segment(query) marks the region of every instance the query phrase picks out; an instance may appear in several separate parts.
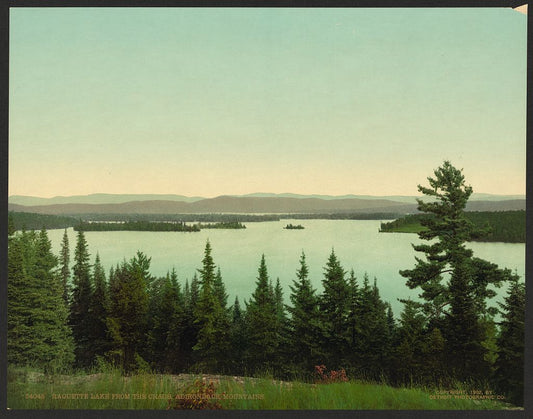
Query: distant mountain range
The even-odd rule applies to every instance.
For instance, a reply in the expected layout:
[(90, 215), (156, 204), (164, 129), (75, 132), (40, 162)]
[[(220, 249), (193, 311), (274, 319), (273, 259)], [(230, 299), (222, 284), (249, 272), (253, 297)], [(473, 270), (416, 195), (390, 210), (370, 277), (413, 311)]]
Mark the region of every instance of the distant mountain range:
[[(10, 204), (15, 204), (29, 206), (34, 206), (60, 204), (116, 204), (137, 201), (162, 201), (195, 202), (210, 198), (201, 197), (197, 196), (191, 197), (173, 194), (111, 194), (99, 193), (97, 194), (66, 196), (58, 196), (50, 198), (16, 195), (9, 196), (8, 200)], [(357, 195), (351, 194), (337, 196), (313, 194), (314, 195), (306, 195), (290, 193), (254, 193), (243, 195), (228, 195), (232, 197), (277, 198), (289, 198), (304, 199), (313, 198), (325, 200), (344, 200), (348, 199), (381, 200), (388, 200), (403, 203), (416, 203), (417, 196), (392, 195), (386, 196)], [(479, 193), (475, 193), (470, 197), (470, 201), (492, 201), (515, 200), (525, 199), (525, 195), (498, 195)]]
[(66, 196), (58, 196), (50, 198), (46, 198), (30, 196), (15, 195), (9, 196), (8, 201), (9, 203), (28, 206), (62, 204), (113, 204), (130, 202), (135, 201), (145, 201), (158, 200), (188, 202), (193, 202), (206, 199), (202, 197), (189, 197), (181, 195), (169, 194), (109, 194), (99, 193), (97, 194)]
[[(251, 193), (253, 194), (242, 195), (240, 196), (249, 197), (285, 197), (302, 199), (303, 198), (315, 198), (327, 200), (348, 199), (382, 199), (405, 203), (415, 203), (417, 198), (424, 198), (425, 201), (431, 201), (427, 197), (417, 196), (393, 195), (383, 196), (361, 195), (348, 194), (339, 196), (327, 195), (303, 195), (291, 193), (283, 193), (279, 194), (269, 193)], [(524, 199), (525, 201), (525, 195), (500, 195), (480, 193), (473, 193), (469, 201), (498, 201)]]
[[(310, 196), (291, 194), (253, 194), (245, 196), (221, 196), (213, 198), (186, 197), (178, 195), (119, 195), (95, 194), (84, 196), (44, 198), (13, 196), (9, 198), (8, 208), (13, 211), (65, 215), (88, 214), (158, 214), (189, 213), (312, 213), (357, 212), (374, 213), (378, 212), (395, 213), (415, 213), (417, 205), (414, 197), (399, 196), (379, 197), (349, 195), (342, 197), (316, 195)], [(507, 197), (490, 195), (483, 200), (472, 199), (467, 206), (467, 210), (480, 211), (492, 211), (525, 209), (525, 198), (511, 199)]]

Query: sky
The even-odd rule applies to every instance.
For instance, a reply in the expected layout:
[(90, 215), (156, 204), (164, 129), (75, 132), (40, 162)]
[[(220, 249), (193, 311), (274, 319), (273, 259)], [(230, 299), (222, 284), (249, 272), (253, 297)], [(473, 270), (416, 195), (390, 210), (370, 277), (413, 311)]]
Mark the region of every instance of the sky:
[(461, 169), (476, 193), (525, 194), (526, 174), (526, 86), (527, 16), (507, 8), (409, 9), (78, 8), (10, 8), (9, 194), (47, 197), (99, 193), (157, 193), (207, 197), (258, 192), (316, 194), (418, 195), (417, 189), (445, 159)]

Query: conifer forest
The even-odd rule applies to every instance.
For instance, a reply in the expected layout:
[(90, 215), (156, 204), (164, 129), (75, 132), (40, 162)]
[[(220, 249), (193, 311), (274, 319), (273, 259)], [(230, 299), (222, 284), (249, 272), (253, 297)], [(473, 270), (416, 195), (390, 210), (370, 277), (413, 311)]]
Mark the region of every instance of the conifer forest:
[[(341, 372), (351, 380), (386, 384), (395, 387), (452, 388), (458, 383), (469, 383), (505, 395), (507, 402), (521, 407), (524, 401), (523, 381), (525, 296), (524, 280), (510, 270), (478, 257), (464, 244), (479, 235), (478, 227), (463, 211), (472, 191), (461, 171), (446, 161), (428, 178), (429, 186), (418, 185), (419, 191), (432, 202), (418, 201), (419, 210), (429, 216), (416, 219), (424, 228), (418, 233), (423, 242), (413, 246), (413, 259), (406, 262), (400, 274), (409, 288), (417, 291), (419, 298), (404, 300), (401, 313), (393, 313), (390, 303), (380, 297), (380, 278), (373, 278), (371, 273), (358, 278), (332, 250), (324, 267), (320, 291), (311, 284), (305, 252), (295, 254), (290, 293), (284, 293), (278, 279), (270, 277), (267, 257), (258, 253), (254, 293), (229, 300), (223, 272), (216, 262), (216, 249), (207, 241), (195, 276), (184, 280), (174, 268), (161, 278), (151, 274), (151, 255), (138, 251), (105, 272), (98, 253), (91, 252), (84, 235), (89, 225), (77, 229), (77, 241), (71, 244), (65, 231), (60, 253), (54, 254), (46, 230), (10, 230), (8, 242), (8, 362), (10, 366), (28, 367), (49, 375), (98, 370), (103, 365), (111, 365), (127, 377), (142, 369), (161, 374), (215, 374), (252, 377), (268, 375), (280, 380), (312, 382), (320, 365)], [(505, 287), (507, 295), (498, 305), (490, 304), (495, 287)]]

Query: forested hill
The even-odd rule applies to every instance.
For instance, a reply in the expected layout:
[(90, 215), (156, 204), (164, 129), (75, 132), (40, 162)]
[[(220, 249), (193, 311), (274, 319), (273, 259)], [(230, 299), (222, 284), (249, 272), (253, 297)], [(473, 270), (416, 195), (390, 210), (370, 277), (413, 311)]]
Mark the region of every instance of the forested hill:
[[(373, 213), (377, 212), (402, 213), (413, 213), (417, 211), (417, 203), (410, 204), (384, 199), (361, 199), (357, 198), (328, 200), (316, 198), (255, 197), (242, 197), (220, 196), (221, 197), (190, 202), (161, 200), (139, 201), (111, 204), (63, 204), (27, 206), (9, 203), (9, 210), (20, 212), (30, 212), (44, 214), (69, 215), (88, 214), (159, 214), (186, 213), (311, 213), (356, 212)], [(467, 204), (467, 211), (488, 211), (525, 210), (525, 199), (498, 201), (472, 201)]]
[(80, 222), (79, 220), (73, 217), (44, 214), (40, 214), (25, 212), (17, 212), (9, 211), (9, 228), (16, 230), (39, 230), (43, 228), (48, 229), (54, 229), (72, 227)]
[[(525, 243), (526, 235), (526, 216), (525, 211), (503, 211), (499, 212), (465, 212), (465, 217), (473, 223), (478, 228), (488, 228), (487, 233), (475, 238), (474, 241), (498, 242)], [(381, 223), (380, 232), (398, 232), (417, 233), (425, 229), (421, 224), (421, 219), (428, 218), (428, 214), (413, 214), (398, 219), (391, 222)]]
[(296, 198), (240, 197), (220, 196), (220, 197), (193, 202), (184, 202), (160, 200), (148, 201), (138, 201), (116, 204), (68, 204), (25, 206), (10, 204), (10, 210), (29, 212), (55, 214), (106, 213), (120, 213), (125, 214), (136, 213), (140, 214), (149, 213), (157, 214), (162, 213), (286, 213), (346, 211), (381, 212), (385, 211), (405, 213), (414, 209), (414, 204), (405, 204), (383, 199), (370, 200), (364, 199), (350, 199), (328, 200), (314, 198), (300, 199)]

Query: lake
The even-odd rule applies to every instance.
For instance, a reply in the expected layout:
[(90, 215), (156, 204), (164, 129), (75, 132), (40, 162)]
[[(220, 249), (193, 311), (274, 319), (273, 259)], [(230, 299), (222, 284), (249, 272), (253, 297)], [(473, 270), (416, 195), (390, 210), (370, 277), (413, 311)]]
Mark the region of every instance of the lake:
[[(416, 234), (396, 233), (379, 233), (380, 221), (372, 220), (283, 220), (269, 222), (245, 223), (247, 229), (206, 229), (195, 233), (175, 232), (85, 232), (92, 263), (97, 252), (106, 271), (126, 259), (131, 259), (139, 249), (151, 258), (151, 273), (155, 276), (163, 276), (174, 267), (182, 285), (200, 268), (206, 241), (211, 240), (213, 261), (221, 270), (231, 304), (237, 294), (241, 302), (249, 298), (255, 287), (261, 255), (265, 255), (269, 276), (275, 282), (278, 277), (284, 290), (284, 302), (289, 304), (290, 286), (295, 278), (301, 252), (305, 252), (311, 281), (321, 293), (324, 267), (333, 248), (346, 272), (353, 269), (360, 283), (366, 271), (372, 281), (375, 276), (382, 298), (391, 303), (394, 312), (397, 317), (403, 307), (398, 298), (415, 297), (418, 292), (405, 287), (406, 279), (400, 276), (398, 270), (414, 268), (416, 253), (410, 244), (421, 242)], [(476, 256), (515, 270), (523, 279), (525, 270), (525, 244), (503, 243), (469, 243)], [(64, 230), (48, 230), (54, 254), (59, 254), (60, 247)], [(68, 231), (72, 266), (77, 234), (71, 227)], [(304, 230), (286, 230), (282, 228), (288, 223), (304, 225)], [(506, 290), (501, 289), (499, 300)]]

